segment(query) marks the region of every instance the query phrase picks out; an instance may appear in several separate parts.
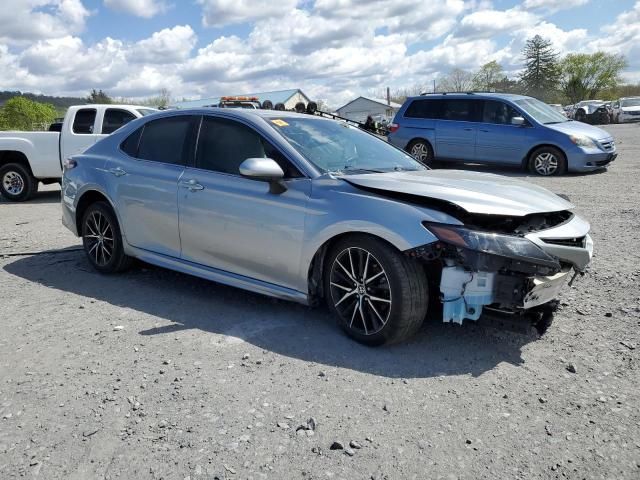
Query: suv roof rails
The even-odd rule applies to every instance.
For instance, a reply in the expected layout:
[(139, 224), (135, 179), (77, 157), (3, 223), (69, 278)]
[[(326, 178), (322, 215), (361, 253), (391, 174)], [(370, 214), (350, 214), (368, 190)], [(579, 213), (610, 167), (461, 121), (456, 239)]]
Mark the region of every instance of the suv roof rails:
[(500, 93), (498, 92), (478, 91), (474, 91), (458, 92), (452, 91), (450, 92), (424, 92), (420, 93), (420, 96), (435, 95), (445, 95), (449, 94), (454, 95), (472, 95), (482, 93)]

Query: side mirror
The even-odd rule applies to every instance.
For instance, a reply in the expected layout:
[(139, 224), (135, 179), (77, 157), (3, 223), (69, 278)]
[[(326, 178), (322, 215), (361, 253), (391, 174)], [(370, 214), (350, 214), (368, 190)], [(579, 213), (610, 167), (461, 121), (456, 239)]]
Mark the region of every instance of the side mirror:
[(523, 126), (525, 125), (525, 119), (522, 117), (514, 117), (511, 119), (511, 123), (512, 125)]
[(248, 158), (240, 164), (239, 171), (241, 175), (249, 179), (267, 182), (270, 184), (270, 192), (277, 194), (283, 193), (287, 189), (283, 181), (284, 173), (281, 167), (273, 159), (267, 158)]

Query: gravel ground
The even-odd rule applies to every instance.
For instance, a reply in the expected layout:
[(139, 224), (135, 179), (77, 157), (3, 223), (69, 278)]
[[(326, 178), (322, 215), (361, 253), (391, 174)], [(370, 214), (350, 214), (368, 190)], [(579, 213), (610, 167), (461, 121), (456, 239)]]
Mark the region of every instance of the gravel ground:
[[(640, 191), (640, 125), (608, 126), (616, 138), (621, 156), (607, 172), (558, 178), (527, 178), (557, 193), (569, 194), (579, 213), (592, 222), (596, 253), (590, 273), (564, 292), (555, 322), (543, 338), (491, 329), (480, 324), (444, 325), (433, 318), (413, 341), (388, 348), (370, 349), (347, 340), (324, 309), (309, 309), (142, 264), (120, 276), (102, 276), (91, 270), (75, 238), (60, 225), (59, 190), (48, 188), (27, 204), (0, 203), (0, 374), (0, 478), (89, 479), (246, 479), (553, 478), (640, 479), (640, 395), (639, 391), (640, 311)], [(27, 254), (69, 247), (67, 252)], [(330, 449), (338, 441), (344, 449)]]

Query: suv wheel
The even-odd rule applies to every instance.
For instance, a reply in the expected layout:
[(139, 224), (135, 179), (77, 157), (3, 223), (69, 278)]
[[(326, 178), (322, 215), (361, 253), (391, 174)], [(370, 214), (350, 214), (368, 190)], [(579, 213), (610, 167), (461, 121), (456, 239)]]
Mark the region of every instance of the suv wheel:
[(38, 182), (22, 164), (12, 163), (0, 167), (0, 194), (8, 200), (17, 202), (27, 200), (33, 196), (38, 190)]
[(542, 147), (533, 151), (529, 159), (529, 168), (531, 172), (543, 176), (562, 175), (566, 170), (566, 161), (562, 152), (556, 148), (552, 147)]
[(433, 162), (434, 158), (434, 153), (432, 148), (430, 144), (424, 140), (418, 139), (412, 141), (407, 148), (407, 152), (416, 160), (422, 164), (426, 166), (431, 166)]
[(122, 271), (130, 266), (132, 259), (124, 253), (122, 237), (117, 220), (110, 206), (105, 202), (96, 202), (89, 206), (83, 215), (82, 226), (82, 236), (84, 249), (88, 259), (94, 268), (103, 273), (114, 273)]
[(426, 315), (428, 306), (428, 291), (427, 278), (424, 270), (418, 263), (402, 254), (389, 245), (379, 240), (363, 235), (349, 237), (338, 242), (329, 254), (325, 276), (325, 289), (330, 310), (338, 317), (341, 326), (349, 336), (361, 343), (373, 346), (398, 342), (406, 339), (416, 333), (422, 324)]

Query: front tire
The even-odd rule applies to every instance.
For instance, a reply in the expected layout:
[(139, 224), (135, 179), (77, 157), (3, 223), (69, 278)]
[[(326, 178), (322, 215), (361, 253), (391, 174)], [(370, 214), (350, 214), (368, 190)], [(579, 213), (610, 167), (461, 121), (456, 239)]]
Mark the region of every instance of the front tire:
[(105, 202), (97, 202), (90, 205), (84, 213), (82, 221), (82, 236), (84, 249), (89, 261), (95, 269), (103, 273), (115, 273), (125, 270), (130, 266), (132, 259), (124, 253), (123, 242), (117, 219), (110, 206)]
[(326, 264), (325, 281), (325, 291), (329, 308), (338, 319), (341, 326), (350, 337), (361, 343), (372, 346), (395, 343), (408, 339), (418, 331), (424, 320), (427, 313), (429, 296), (426, 273), (419, 263), (405, 256), (383, 241), (364, 235), (353, 235), (338, 242), (331, 250)]
[(430, 144), (426, 141), (421, 139), (416, 139), (411, 142), (407, 147), (407, 152), (416, 160), (422, 164), (429, 167), (432, 166), (434, 159), (434, 153), (433, 149)]
[(564, 154), (558, 149), (554, 147), (540, 147), (532, 152), (530, 156), (528, 165), (531, 172), (541, 176), (548, 176), (561, 175), (566, 172), (567, 164)]
[(17, 163), (10, 163), (0, 167), (0, 194), (9, 201), (18, 202), (25, 201), (31, 198), (38, 190), (38, 182), (31, 174), (25, 166)]

